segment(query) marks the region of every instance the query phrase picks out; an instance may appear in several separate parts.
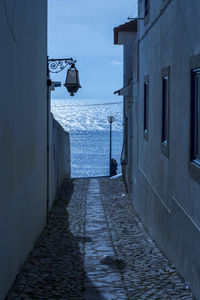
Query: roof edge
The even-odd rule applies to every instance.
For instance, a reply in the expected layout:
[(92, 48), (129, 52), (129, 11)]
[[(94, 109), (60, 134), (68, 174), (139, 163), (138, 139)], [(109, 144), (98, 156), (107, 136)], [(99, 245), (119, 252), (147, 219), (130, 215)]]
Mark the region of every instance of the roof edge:
[(113, 31), (114, 29), (114, 44), (118, 44), (118, 36), (119, 32), (137, 32), (138, 27), (137, 24), (137, 19), (135, 19), (129, 22), (127, 22), (119, 26), (114, 28)]

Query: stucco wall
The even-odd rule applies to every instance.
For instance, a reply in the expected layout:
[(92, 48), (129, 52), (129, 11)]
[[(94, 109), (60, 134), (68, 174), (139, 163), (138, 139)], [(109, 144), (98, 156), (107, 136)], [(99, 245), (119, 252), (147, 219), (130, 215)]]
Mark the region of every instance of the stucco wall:
[[(134, 103), (134, 126), (137, 130), (134, 135), (138, 137), (134, 141), (134, 160), (137, 167), (132, 169), (134, 173), (133, 188), (133, 200), (138, 211), (150, 233), (164, 251), (173, 262), (179, 271), (189, 283), (198, 298), (200, 294), (200, 264), (199, 260), (200, 238), (200, 184), (193, 179), (189, 170), (190, 132), (190, 57), (200, 53), (200, 39), (198, 27), (198, 20), (200, 12), (199, 1), (191, 1), (185, 0), (177, 1), (159, 1), (150, 1), (150, 15), (147, 24), (140, 19), (139, 34), (139, 97)], [(170, 92), (169, 157), (165, 156), (161, 150), (162, 83), (161, 76), (162, 68), (170, 66)], [(143, 103), (144, 76), (149, 75), (149, 124), (148, 141), (144, 138), (143, 133), (144, 108)], [(144, 1), (139, 2), (141, 7), (140, 11), (144, 11), (142, 7)], [(168, 5), (163, 11), (164, 5)]]
[[(132, 191), (133, 171), (133, 151), (134, 139), (133, 141), (134, 136), (133, 115), (133, 110), (135, 98), (136, 94), (135, 95), (136, 89), (135, 91), (134, 87), (137, 81), (137, 33), (134, 33), (131, 38), (131, 43), (130, 41), (125, 43), (124, 46), (124, 53), (131, 53), (131, 55), (129, 54), (126, 58), (126, 55), (124, 55), (124, 61), (126, 65), (128, 65), (129, 70), (131, 67), (131, 75), (127, 76), (125, 76), (128, 80), (130, 92), (128, 97), (124, 97), (125, 116), (127, 117), (128, 123), (128, 132), (127, 153), (127, 167), (126, 174), (127, 176), (128, 190), (131, 195)], [(126, 70), (125, 68), (125, 72), (126, 74)]]
[(137, 32), (119, 32), (119, 41), (123, 46), (123, 55), (124, 69), (123, 67), (124, 86), (128, 88), (128, 94), (125, 96), (124, 94), (123, 101), (124, 105), (123, 109), (124, 127), (124, 140), (125, 144), (124, 148), (123, 157), (126, 163), (125, 169), (126, 169), (125, 173), (127, 186), (129, 193), (132, 193), (133, 166), (133, 102), (135, 95), (135, 91), (133, 87), (137, 81)]
[(8, 0), (5, 7), (3, 1), (0, 2), (0, 29), (1, 45), (0, 50), (1, 60), (0, 83), (1, 87), (0, 132), (0, 189), (1, 193), (0, 210), (0, 299), (3, 299), (14, 279), (21, 265), (31, 248), (35, 239), (45, 224), (46, 220), (46, 109), (46, 77), (47, 21), (47, 0), (24, 0), (16, 1)]
[(137, 35), (133, 30), (128, 32), (124, 31), (118, 31), (118, 45), (123, 45), (123, 88), (121, 91), (121, 95), (123, 95), (123, 118), (124, 122), (123, 135), (123, 148), (122, 157), (124, 164), (122, 170), (126, 185), (130, 193), (131, 189), (132, 181), (131, 183), (132, 173), (131, 163), (132, 159), (132, 118), (133, 120), (131, 107), (132, 105), (132, 96), (133, 70), (133, 60), (135, 57), (135, 42)]
[(51, 114), (50, 121), (50, 151), (49, 174), (50, 187), (49, 200), (49, 209), (50, 209), (55, 199), (56, 194), (57, 190), (62, 183), (63, 179), (67, 177), (70, 177), (71, 173), (70, 150), (70, 144), (69, 133), (65, 131), (61, 125), (54, 119), (52, 115)]

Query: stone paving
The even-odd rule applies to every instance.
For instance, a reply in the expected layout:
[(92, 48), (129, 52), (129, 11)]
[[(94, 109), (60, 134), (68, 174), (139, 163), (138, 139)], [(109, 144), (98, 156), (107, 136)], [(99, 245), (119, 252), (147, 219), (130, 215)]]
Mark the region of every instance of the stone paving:
[(30, 299), (91, 300), (104, 300), (179, 299), (193, 299), (191, 292), (168, 259), (164, 256), (145, 230), (129, 198), (125, 192), (121, 179), (98, 178), (100, 179), (87, 179), (65, 180), (58, 194), (50, 215), (49, 223), (38, 239), (29, 257), (23, 266), (14, 284), (5, 300), (22, 299), (26, 300)]
[(131, 201), (125, 192), (122, 181), (111, 180), (109, 181), (102, 178), (100, 181), (102, 200), (107, 222), (116, 256), (123, 264), (120, 268), (121, 275), (126, 289), (127, 299), (135, 299), (139, 300), (144, 299), (194, 299), (188, 286), (178, 274), (174, 267), (170, 262), (163, 254), (148, 234), (140, 220), (133, 206)]
[[(84, 265), (87, 278), (84, 283), (85, 288), (84, 297), (85, 300), (104, 299), (116, 299), (125, 300), (126, 296), (122, 280), (116, 262), (116, 258), (108, 229), (102, 204), (99, 183), (97, 179), (92, 179), (89, 184), (88, 193), (86, 203), (86, 228), (85, 232), (87, 237), (87, 241), (85, 247), (85, 263)], [(100, 299), (96, 293), (97, 289), (100, 293), (101, 297)]]
[[(83, 249), (84, 241), (84, 237), (85, 203), (88, 185), (88, 180), (79, 180), (75, 186), (72, 181), (66, 180), (63, 185), (54, 204), (51, 212), (48, 226), (44, 229), (28, 259), (23, 266), (17, 279), (6, 299), (11, 300), (47, 299), (52, 300), (56, 299), (65, 300), (73, 299), (76, 300), (82, 299), (82, 295), (84, 287), (84, 253)], [(69, 201), (74, 189), (74, 197)]]

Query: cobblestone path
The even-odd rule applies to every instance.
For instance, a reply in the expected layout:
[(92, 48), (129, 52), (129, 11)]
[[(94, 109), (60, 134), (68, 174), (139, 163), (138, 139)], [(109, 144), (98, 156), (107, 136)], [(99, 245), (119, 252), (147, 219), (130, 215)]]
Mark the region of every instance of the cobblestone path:
[[(56, 200), (51, 212), (48, 226), (44, 229), (28, 259), (25, 263), (11, 290), (6, 299), (9, 300), (26, 300), (33, 299), (37, 300), (41, 299), (56, 300), (54, 299), (67, 300), (71, 299), (76, 300), (81, 300), (84, 287), (84, 247), (85, 213), (85, 203), (88, 185), (88, 179), (84, 180), (78, 180), (75, 186), (72, 181), (65, 180)], [(72, 192), (74, 196), (71, 198)]]
[(174, 267), (154, 243), (144, 228), (130, 200), (126, 194), (122, 181), (118, 179), (102, 178), (98, 179), (82, 179), (74, 180), (74, 184), (71, 180), (65, 180), (51, 211), (49, 223), (43, 231), (29, 257), (23, 266), (15, 282), (5, 300), (53, 299), (68, 300), (74, 299), (79, 300), (104, 300), (179, 299), (193, 299), (190, 291), (182, 279), (177, 273)]
[[(84, 300), (107, 299), (125, 300), (126, 298), (124, 287), (117, 264), (117, 258), (115, 255), (107, 225), (101, 199), (100, 188), (99, 183), (97, 179), (92, 179), (89, 185), (86, 203), (86, 234), (88, 242), (86, 242), (85, 249), (85, 264), (84, 264), (87, 277), (85, 281), (85, 287)], [(97, 290), (101, 294), (97, 296)]]
[(139, 300), (144, 299), (183, 299), (188, 300), (193, 299), (192, 295), (187, 286), (178, 274), (173, 266), (170, 262), (163, 254), (153, 241), (145, 229), (138, 216), (129, 198), (125, 193), (123, 185), (121, 181), (103, 179), (100, 179), (101, 192), (104, 209), (115, 253), (119, 261), (123, 262), (120, 270), (127, 294), (127, 299), (135, 299)]

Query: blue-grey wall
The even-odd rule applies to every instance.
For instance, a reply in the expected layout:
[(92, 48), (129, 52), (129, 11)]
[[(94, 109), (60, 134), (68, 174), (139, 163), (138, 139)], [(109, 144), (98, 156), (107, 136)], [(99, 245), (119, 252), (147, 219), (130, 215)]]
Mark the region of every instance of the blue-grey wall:
[[(175, 265), (178, 270), (190, 284), (196, 296), (200, 296), (200, 263), (199, 259), (200, 239), (200, 185), (193, 177), (189, 169), (190, 133), (190, 57), (200, 53), (200, 39), (198, 25), (198, 21), (200, 13), (200, 2), (184, 0), (178, 1), (162, 0), (150, 1), (150, 13), (148, 21), (140, 20), (138, 36), (139, 42), (139, 70), (138, 95), (135, 99), (133, 108), (134, 114), (134, 121), (133, 126), (134, 130), (133, 191), (133, 201), (141, 217), (152, 236)], [(162, 90), (162, 84), (161, 75), (162, 69), (170, 65), (170, 94), (169, 123), (169, 157), (163, 154), (161, 147)], [(143, 102), (144, 76), (149, 75), (149, 125), (148, 140), (144, 139), (143, 131), (144, 109)], [(141, 14), (144, 10), (144, 0), (139, 2)]]
[[(124, 47), (124, 79), (133, 77), (132, 90), (129, 97), (124, 97), (124, 117), (128, 118), (127, 152), (128, 164), (126, 171), (129, 192), (132, 197), (134, 204), (146, 227), (156, 242), (175, 265), (177, 269), (189, 284), (195, 296), (200, 300), (200, 263), (199, 259), (200, 235), (200, 168), (196, 167), (195, 175), (190, 160), (190, 127), (191, 105), (191, 93), (190, 78), (192, 65), (200, 66), (200, 39), (198, 22), (200, 13), (200, 2), (187, 0), (150, 0), (150, 10), (148, 16), (143, 21), (145, 0), (138, 0), (139, 13), (137, 37), (129, 33), (119, 32), (119, 40)], [(161, 145), (162, 113), (162, 73), (164, 68), (170, 69), (169, 78), (170, 83), (169, 106), (169, 148), (168, 157), (163, 151)], [(148, 75), (149, 81), (148, 130), (148, 138), (146, 138), (143, 131), (144, 117), (144, 81)]]
[[(35, 0), (24, 0), (16, 1), (8, 0), (0, 3), (1, 71), (0, 76), (1, 91), (0, 128), (0, 234), (0, 299), (3, 300), (14, 280), (21, 266), (31, 250), (36, 239), (46, 224), (47, 214), (47, 137), (49, 131), (49, 210), (55, 198), (56, 192), (63, 179), (70, 176), (70, 149), (69, 136), (51, 115), (47, 118), (47, 1)], [(46, 124), (49, 119), (49, 128)]]
[(1, 193), (0, 210), (0, 234), (1, 238), (0, 257), (0, 299), (3, 299), (14, 279), (20, 267), (31, 248), (35, 239), (45, 224), (46, 220), (46, 101), (46, 66), (47, 44), (47, 1), (28, 0), (14, 1), (10, 0), (0, 3), (0, 29), (1, 45), (0, 49), (1, 61), (0, 83), (1, 87), (0, 132), (0, 189)]

